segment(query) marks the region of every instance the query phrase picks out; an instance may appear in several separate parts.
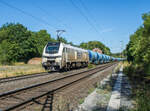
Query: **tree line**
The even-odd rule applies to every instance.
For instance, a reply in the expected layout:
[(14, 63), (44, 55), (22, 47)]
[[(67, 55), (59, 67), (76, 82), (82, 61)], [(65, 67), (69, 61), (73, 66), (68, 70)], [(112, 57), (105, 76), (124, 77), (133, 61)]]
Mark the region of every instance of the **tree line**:
[(21, 24), (17, 23), (17, 24), (10, 23), (8, 24), (9, 23), (5, 24), (0, 28), (0, 63), (3, 64), (8, 64), (16, 62), (26, 62), (30, 59), (34, 57), (39, 57), (42, 55), (42, 51), (44, 47), (48, 40), (49, 41), (56, 41), (55, 39), (51, 38), (50, 34), (48, 34), (46, 30), (41, 30), (37, 32), (33, 32), (29, 30)]
[[(7, 23), (0, 27), (0, 64), (11, 64), (17, 62), (23, 62), (27, 63), (28, 60), (34, 57), (41, 57), (44, 46), (49, 42), (58, 42), (58, 40), (51, 37), (51, 36), (46, 30), (42, 30), (35, 32), (27, 29), (26, 27), (19, 23)], [(87, 49), (91, 49), (91, 50), (96, 47), (102, 49), (102, 51), (106, 54), (110, 54), (110, 49), (100, 42), (98, 41), (91, 41), (87, 43), (81, 43), (80, 45), (76, 45), (71, 42), (68, 42), (65, 38), (61, 37), (60, 36), (60, 41), (64, 43), (71, 44), (71, 45)]]
[(125, 67), (123, 71), (127, 74), (132, 84), (132, 92), (134, 96), (136, 104), (136, 106), (133, 111), (150, 111), (150, 90), (150, 52), (150, 13), (146, 13), (142, 15), (143, 22), (141, 26), (139, 26), (137, 30), (130, 36), (130, 40), (128, 44), (127, 45), (126, 50), (127, 60), (131, 63), (126, 66)]
[(80, 48), (81, 47), (85, 49), (90, 49), (91, 50), (95, 48), (100, 48), (98, 49), (102, 50), (103, 53), (109, 55), (111, 54), (110, 49), (102, 43), (98, 41), (88, 41), (90, 42), (85, 43), (87, 42), (83, 42), (80, 44)]
[(133, 64), (135, 66), (139, 68), (136, 68), (146, 74), (150, 75), (150, 13), (146, 13), (142, 15), (143, 23), (130, 37), (130, 40), (128, 44), (127, 45), (126, 50), (127, 60)]

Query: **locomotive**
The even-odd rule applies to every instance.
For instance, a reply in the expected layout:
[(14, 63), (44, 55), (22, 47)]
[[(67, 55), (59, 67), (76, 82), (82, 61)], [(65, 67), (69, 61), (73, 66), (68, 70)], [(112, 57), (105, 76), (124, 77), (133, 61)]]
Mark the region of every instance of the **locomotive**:
[(71, 68), (80, 67), (86, 67), (88, 64), (89, 60), (88, 51), (77, 47), (72, 46), (68, 44), (60, 43), (49, 42), (44, 48), (42, 59), (42, 66), (47, 70), (63, 70), (61, 69), (70, 70)]
[(44, 70), (56, 71), (65, 70), (69, 70), (73, 68), (81, 67), (85, 67), (88, 66), (89, 63), (96, 64), (100, 64), (107, 63), (111, 61), (119, 61), (123, 60), (121, 58), (117, 58), (111, 57), (110, 56), (89, 50), (87, 50), (80, 48), (72, 46), (71, 45), (58, 42), (49, 42), (44, 48), (42, 56), (42, 66), (46, 69)]

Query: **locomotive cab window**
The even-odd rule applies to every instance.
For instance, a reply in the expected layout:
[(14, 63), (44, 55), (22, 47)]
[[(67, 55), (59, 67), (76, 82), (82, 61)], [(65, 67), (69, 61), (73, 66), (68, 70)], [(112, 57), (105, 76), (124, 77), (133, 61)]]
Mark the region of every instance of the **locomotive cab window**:
[(53, 54), (58, 53), (59, 49), (60, 43), (48, 43), (46, 49), (46, 53)]

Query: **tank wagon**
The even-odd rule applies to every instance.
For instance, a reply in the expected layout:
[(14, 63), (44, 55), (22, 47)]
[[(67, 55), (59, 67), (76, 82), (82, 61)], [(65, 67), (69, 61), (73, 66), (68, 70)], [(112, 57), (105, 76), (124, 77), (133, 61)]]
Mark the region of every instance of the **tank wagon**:
[(103, 63), (106, 63), (107, 59), (105, 54), (103, 54)]
[(98, 62), (98, 64), (101, 64), (103, 59), (103, 58), (102, 54), (101, 54), (97, 52)]
[(89, 63), (98, 64), (102, 63), (103, 59), (102, 53), (101, 55), (100, 53), (89, 50), (88, 49), (89, 57)]
[(89, 58), (89, 63), (95, 63), (95, 62), (97, 58), (97, 57), (96, 53), (90, 50), (88, 50)]
[(50, 42), (44, 47), (42, 58), (42, 66), (47, 70), (63, 70), (61, 69), (70, 70), (72, 68), (76, 67), (87, 66), (89, 61), (89, 56), (88, 51), (83, 49), (72, 46), (67, 44), (62, 43), (58, 43)]
[(93, 50), (85, 50), (81, 48), (75, 47), (67, 44), (55, 42), (49, 42), (44, 48), (42, 58), (42, 66), (47, 70), (55, 71), (64, 70), (69, 70), (73, 68), (81, 67), (85, 67), (89, 64), (88, 63), (96, 64), (100, 64), (107, 63), (113, 61), (121, 61), (126, 59), (119, 58), (115, 58), (107, 55), (92, 51)]
[(106, 55), (96, 52), (89, 50), (88, 49), (89, 57), (89, 63), (97, 64), (104, 63), (105, 63), (106, 60), (105, 59)]

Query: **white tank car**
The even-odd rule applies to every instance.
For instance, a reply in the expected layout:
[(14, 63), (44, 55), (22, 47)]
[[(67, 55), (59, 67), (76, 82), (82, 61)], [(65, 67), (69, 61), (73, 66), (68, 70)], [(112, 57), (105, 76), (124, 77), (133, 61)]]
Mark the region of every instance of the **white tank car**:
[(72, 46), (67, 44), (55, 42), (56, 43), (52, 42), (49, 42), (45, 47), (43, 51), (42, 60), (42, 66), (47, 70), (51, 70), (51, 71), (55, 70), (59, 70), (63, 69), (70, 70), (72, 68), (80, 67), (84, 67), (88, 65), (89, 58), (88, 53), (88, 51), (83, 49)]

